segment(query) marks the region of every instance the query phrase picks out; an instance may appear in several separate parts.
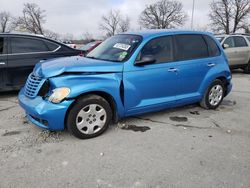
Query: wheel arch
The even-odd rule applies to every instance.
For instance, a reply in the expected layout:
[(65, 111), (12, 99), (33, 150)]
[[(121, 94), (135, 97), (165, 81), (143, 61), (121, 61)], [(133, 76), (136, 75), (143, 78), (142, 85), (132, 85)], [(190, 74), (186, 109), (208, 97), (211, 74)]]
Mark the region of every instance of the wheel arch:
[(115, 100), (113, 96), (106, 92), (102, 91), (91, 91), (89, 92), (83, 93), (79, 95), (74, 98), (74, 102), (71, 104), (67, 110), (66, 115), (64, 121), (64, 127), (67, 128), (66, 125), (66, 121), (68, 117), (69, 112), (73, 107), (76, 103), (79, 98), (89, 95), (95, 95), (99, 96), (103, 98), (109, 103), (112, 110), (112, 119), (114, 123), (118, 122), (119, 118), (118, 112), (117, 109), (117, 105)]

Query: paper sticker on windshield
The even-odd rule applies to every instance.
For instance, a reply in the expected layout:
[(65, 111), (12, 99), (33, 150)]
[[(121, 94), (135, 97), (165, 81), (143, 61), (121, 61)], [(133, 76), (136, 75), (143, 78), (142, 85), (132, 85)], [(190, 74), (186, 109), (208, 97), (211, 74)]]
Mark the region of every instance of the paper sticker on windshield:
[(116, 43), (113, 47), (119, 49), (126, 51), (129, 50), (129, 49), (131, 46), (127, 44), (120, 43)]

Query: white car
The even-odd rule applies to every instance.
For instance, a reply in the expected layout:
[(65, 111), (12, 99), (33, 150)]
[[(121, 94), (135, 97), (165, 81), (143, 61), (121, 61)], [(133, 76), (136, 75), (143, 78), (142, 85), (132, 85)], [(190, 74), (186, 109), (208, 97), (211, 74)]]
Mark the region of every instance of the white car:
[(216, 37), (220, 42), (224, 49), (229, 61), (230, 68), (232, 69), (239, 68), (243, 69), (246, 73), (250, 74), (250, 35), (242, 34), (232, 34), (228, 35), (217, 35)]

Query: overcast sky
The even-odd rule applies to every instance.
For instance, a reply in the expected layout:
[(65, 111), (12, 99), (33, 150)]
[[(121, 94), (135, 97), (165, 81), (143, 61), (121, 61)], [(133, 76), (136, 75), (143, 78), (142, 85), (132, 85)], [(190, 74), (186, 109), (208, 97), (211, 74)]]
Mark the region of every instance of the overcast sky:
[[(138, 16), (147, 5), (158, 1), (156, 0), (87, 0), (20, 0), (0, 0), (0, 11), (9, 11), (12, 15), (17, 16), (21, 15), (24, 3), (29, 2), (35, 3), (39, 5), (43, 10), (46, 10), (46, 21), (45, 28), (61, 34), (72, 33), (75, 38), (79, 38), (83, 33), (87, 32), (91, 33), (95, 36), (100, 36), (103, 34), (99, 29), (99, 24), (100, 24), (102, 15), (106, 14), (112, 9), (116, 10), (119, 9), (123, 15), (127, 15), (131, 21), (131, 29), (135, 30), (139, 28), (138, 21)], [(208, 17), (209, 9), (209, 5), (212, 0), (195, 0), (194, 27), (199, 28), (206, 26), (209, 22)], [(193, 0), (179, 0), (184, 4), (184, 9), (188, 14), (189, 18), (186, 23), (185, 28), (190, 28), (192, 5)]]

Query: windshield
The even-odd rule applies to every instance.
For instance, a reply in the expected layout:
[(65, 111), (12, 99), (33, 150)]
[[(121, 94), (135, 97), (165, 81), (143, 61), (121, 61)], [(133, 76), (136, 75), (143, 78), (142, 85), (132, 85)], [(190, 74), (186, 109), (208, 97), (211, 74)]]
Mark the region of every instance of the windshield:
[(217, 40), (221, 43), (223, 41), (224, 37), (216, 37)]
[(81, 47), (80, 49), (86, 51), (88, 50), (97, 44), (99, 43), (95, 42), (92, 42), (90, 43), (89, 43)]
[(142, 38), (141, 36), (136, 35), (132, 35), (120, 34), (122, 35), (117, 35), (110, 38), (106, 40), (86, 56), (88, 58), (98, 59), (103, 60), (119, 62), (122, 62), (128, 59), (141, 42)]

